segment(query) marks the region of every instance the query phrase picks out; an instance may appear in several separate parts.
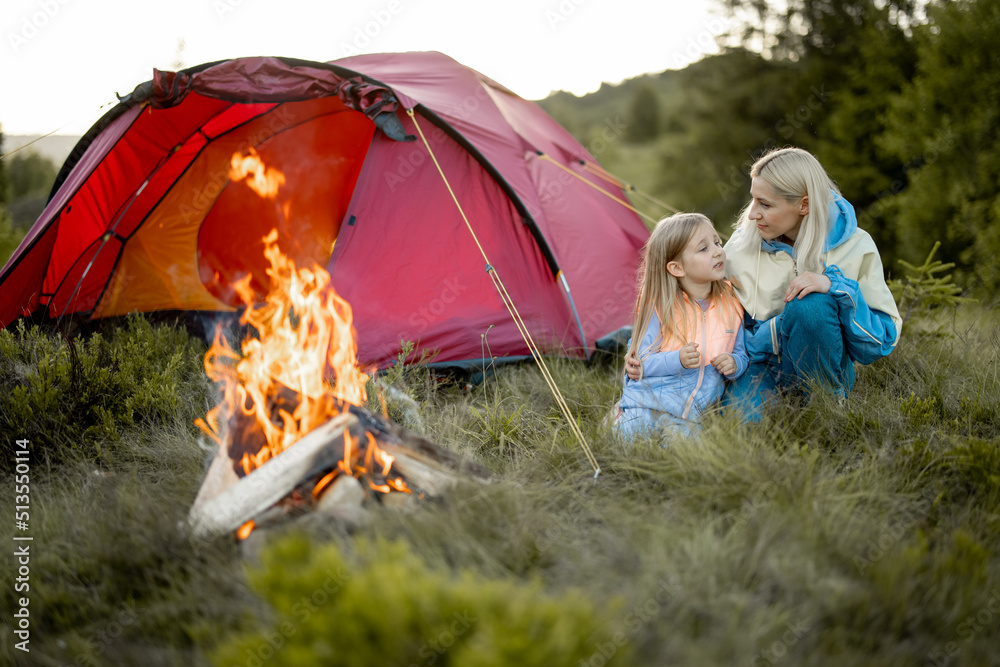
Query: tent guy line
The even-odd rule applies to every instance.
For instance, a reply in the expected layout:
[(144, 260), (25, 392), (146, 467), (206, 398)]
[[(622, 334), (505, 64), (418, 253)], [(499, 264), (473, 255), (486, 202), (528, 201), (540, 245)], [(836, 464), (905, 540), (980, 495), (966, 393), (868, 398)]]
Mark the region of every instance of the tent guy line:
[[(539, 158), (550, 162), (575, 178), (580, 180), (619, 204), (631, 210), (653, 224), (657, 223), (656, 219), (638, 210), (624, 199), (618, 197), (605, 190), (598, 185), (588, 180), (552, 159), (550, 156), (540, 153)], [(586, 163), (583, 167), (586, 168)]]
[(629, 192), (633, 192), (669, 211), (672, 213), (678, 213), (682, 211), (637, 188), (632, 184), (625, 181), (611, 174), (598, 165), (592, 165), (585, 162), (584, 169), (589, 172), (596, 175), (617, 187), (626, 189)]
[(486, 264), (486, 271), (490, 276), (498, 293), (503, 301), (530, 351), (556, 401), (575, 436), (580, 443), (594, 471), (594, 480), (599, 476), (601, 469), (584, 435), (542, 357), (507, 290), (483, 248), (470, 222), (421, 127), (412, 107), (405, 110), (411, 119), (435, 166), (451, 196)]
[[(56, 133), (69, 126), (74, 124), (84, 118), (92, 115), (92, 111), (82, 114), (71, 120), (48, 132), (37, 137), (31, 141), (11, 151), (0, 155), (0, 161), (21, 151), (30, 147), (37, 142)], [(94, 111), (99, 111), (116, 103), (116, 101), (109, 101), (97, 107)]]

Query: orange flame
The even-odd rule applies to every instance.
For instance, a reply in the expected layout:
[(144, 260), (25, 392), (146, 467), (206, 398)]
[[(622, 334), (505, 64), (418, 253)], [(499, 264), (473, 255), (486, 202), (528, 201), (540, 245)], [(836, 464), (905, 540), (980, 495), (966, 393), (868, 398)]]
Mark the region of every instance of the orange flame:
[(252, 173), (252, 177), (246, 184), (264, 199), (274, 199), (280, 186), (285, 183), (285, 175), (276, 169), (265, 166), (256, 150), (251, 147), (247, 156), (237, 153), (232, 156), (229, 176), (232, 181), (239, 181), (244, 179)]
[(237, 535), (240, 540), (244, 540), (250, 535), (253, 530), (255, 526), (255, 522), (253, 520), (249, 520), (240, 527), (237, 532)]
[[(228, 345), (219, 328), (204, 361), (207, 376), (223, 386), (223, 401), (195, 423), (222, 447), (220, 421), (226, 423), (237, 410), (253, 421), (267, 443), (257, 452), (244, 454), (240, 463), (245, 474), (262, 465), (341, 411), (335, 398), (360, 406), (367, 402), (365, 384), (369, 376), (358, 368), (350, 305), (337, 294), (330, 284), (330, 275), (321, 267), (299, 268), (277, 248), (278, 232), (274, 228), (264, 239), (270, 289), (263, 304), (257, 304), (249, 275), (233, 285), (246, 307), (239, 321), (256, 329), (257, 337), (247, 337), (241, 344), (242, 355)], [(273, 200), (285, 179), (281, 172), (264, 164), (252, 148), (249, 155), (233, 154), (229, 176), (235, 181), (252, 176), (246, 183), (261, 197)], [(365, 467), (354, 465), (358, 443), (345, 431), (344, 460), (318, 483), (312, 495), (318, 497), (339, 471), (355, 475), (371, 471), (373, 459), (381, 465), (381, 476), (388, 476), (393, 458), (380, 450), (369, 433)], [(386, 492), (392, 489), (410, 492), (401, 479), (386, 480), (384, 486), (369, 482), (370, 487)], [(251, 521), (239, 530), (248, 534), (253, 528)], [(296, 400), (287, 400), (290, 391)]]
[(325, 489), (339, 474), (337, 470), (333, 470), (319, 480), (311, 492), (314, 499), (319, 498), (319, 497)]
[[(265, 239), (265, 255), (271, 263), (267, 273), (271, 281), (271, 288), (264, 305), (255, 305), (249, 276), (233, 285), (247, 307), (239, 322), (252, 325), (259, 337), (245, 339), (241, 346), (242, 356), (236, 353), (218, 331), (205, 359), (205, 371), (213, 381), (224, 383), (224, 400), (198, 425), (218, 439), (217, 421), (223, 404), (230, 416), (237, 408), (246, 416), (255, 418), (268, 446), (257, 453), (244, 455), (243, 467), (246, 472), (260, 466), (337, 413), (330, 396), (358, 405), (367, 402), (365, 386), (368, 376), (357, 367), (351, 308), (329, 285), (330, 275), (319, 266), (300, 270), (276, 247), (277, 233), (274, 229)], [(299, 400), (292, 412), (279, 407), (277, 418), (270, 414), (270, 407), (283, 388), (293, 390)], [(335, 381), (331, 384), (324, 371), (330, 368)]]

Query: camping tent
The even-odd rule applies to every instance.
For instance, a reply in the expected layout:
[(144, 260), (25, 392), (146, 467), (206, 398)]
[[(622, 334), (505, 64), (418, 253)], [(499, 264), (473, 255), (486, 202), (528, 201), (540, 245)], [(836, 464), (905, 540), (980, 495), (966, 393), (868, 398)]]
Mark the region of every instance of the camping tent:
[[(627, 205), (621, 185), (603, 173), (593, 156), (536, 105), (441, 53), (367, 54), (327, 63), (264, 57), (232, 59), (173, 72), (156, 71), (89, 130), (62, 167), (45, 210), (0, 274), (0, 325), (22, 316), (98, 318), (153, 311), (232, 311), (241, 305), (231, 283), (251, 272), (256, 288), (265, 290), (263, 237), (276, 226), (279, 247), (300, 265), (316, 262), (329, 269), (334, 287), (354, 308), (359, 360), (384, 366), (396, 359), (402, 339), (437, 352), (438, 363), (481, 359), (485, 332), (490, 352), (497, 357), (523, 357), (529, 351), (486, 270), (485, 252), (538, 346), (581, 357), (590, 356), (598, 342), (629, 323), (639, 251), (649, 232)], [(253, 151), (285, 177), (274, 202), (261, 201), (246, 184), (228, 177), (232, 156)], [(430, 154), (436, 158), (478, 239), (481, 253)]]

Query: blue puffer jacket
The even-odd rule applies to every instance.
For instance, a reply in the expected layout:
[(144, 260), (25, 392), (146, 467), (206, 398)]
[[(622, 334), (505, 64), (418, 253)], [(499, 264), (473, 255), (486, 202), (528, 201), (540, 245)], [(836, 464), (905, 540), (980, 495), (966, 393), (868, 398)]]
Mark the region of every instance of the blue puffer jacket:
[[(725, 380), (738, 378), (747, 368), (749, 361), (745, 351), (742, 324), (738, 319), (735, 325), (733, 347), (730, 352), (738, 367), (733, 375), (725, 377), (704, 356), (707, 345), (701, 342), (699, 348), (702, 352), (701, 368), (685, 369), (679, 360), (679, 350), (660, 352), (648, 352), (655, 349), (660, 330), (660, 320), (654, 312), (641, 342), (642, 378), (636, 382), (624, 376), (620, 413), (615, 422), (615, 429), (626, 437), (657, 428), (679, 427), (688, 431), (695, 425), (702, 411), (722, 396)], [(704, 313), (708, 313), (708, 301), (698, 301)]]

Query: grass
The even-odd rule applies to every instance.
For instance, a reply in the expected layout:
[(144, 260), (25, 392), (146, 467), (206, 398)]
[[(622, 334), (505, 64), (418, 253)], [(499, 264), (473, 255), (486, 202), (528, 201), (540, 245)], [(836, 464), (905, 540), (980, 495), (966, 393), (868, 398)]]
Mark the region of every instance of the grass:
[[(587, 364), (551, 358), (549, 366), (603, 470), (598, 480), (534, 365), (506, 366), (476, 387), (440, 382), (423, 367), (392, 372), (385, 380), (414, 398), (422, 431), (433, 440), (491, 468), (497, 479), (487, 486), (467, 484), (411, 513), (385, 508), (355, 531), (313, 521), (275, 530), (256, 553), (223, 539), (195, 542), (179, 527), (200, 484), (207, 454), (192, 423), (213, 397), (191, 368), (203, 345), (172, 327), (133, 322), (78, 344), (76, 377), (61, 338), (43, 332), (3, 333), (0, 379), (57, 395), (77, 424), (11, 422), (31, 396), (0, 397), (0, 413), (10, 440), (31, 428), (31, 654), (14, 650), (14, 561), (0, 571), (0, 656), (13, 664), (278, 665), (312, 654), (319, 664), (362, 664), (383, 645), (399, 664), (486, 664), (484, 655), (505, 664), (995, 665), (1000, 628), (1000, 370), (1000, 322), (990, 310), (967, 304), (953, 320), (909, 324), (896, 352), (859, 372), (857, 385), (846, 407), (822, 396), (804, 404), (772, 404), (760, 425), (741, 424), (728, 414), (710, 414), (697, 438), (622, 444), (601, 421), (619, 392), (615, 360)], [(116, 348), (137, 353), (139, 341), (152, 350), (143, 360), (161, 392), (153, 392), (133, 365), (128, 379), (104, 370), (125, 365)], [(118, 394), (66, 391), (68, 387), (101, 383)], [(451, 626), (446, 612), (469, 613), (477, 622)], [(412, 406), (402, 410), (390, 395), (389, 413), (402, 420)], [(334, 564), (348, 575), (329, 587)], [(0, 532), (10, 545), (15, 531), (10, 521)]]

